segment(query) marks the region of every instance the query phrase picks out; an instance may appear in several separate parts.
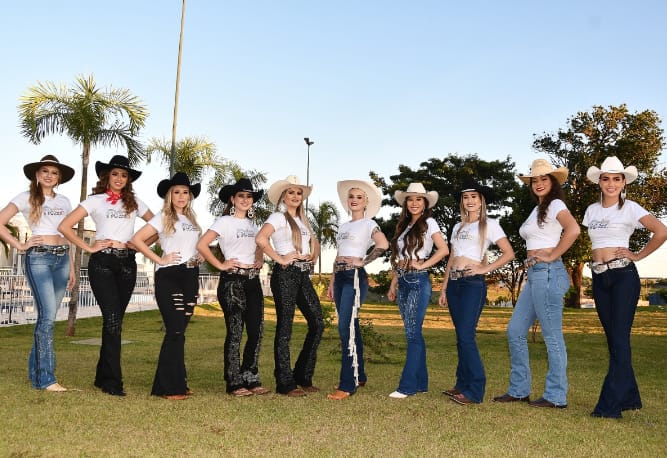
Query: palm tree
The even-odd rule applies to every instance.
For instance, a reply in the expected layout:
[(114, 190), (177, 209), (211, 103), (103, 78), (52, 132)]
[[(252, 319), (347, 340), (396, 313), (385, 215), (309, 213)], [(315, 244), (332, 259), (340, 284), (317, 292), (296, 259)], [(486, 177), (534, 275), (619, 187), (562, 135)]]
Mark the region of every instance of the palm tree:
[[(70, 88), (50, 82), (40, 83), (30, 88), (21, 98), (18, 108), (22, 134), (35, 144), (39, 144), (44, 137), (50, 134), (65, 134), (76, 143), (82, 146), (82, 160), (80, 201), (85, 199), (87, 192), (87, 176), (91, 146), (107, 146), (126, 147), (131, 164), (135, 164), (142, 151), (142, 146), (137, 139), (138, 132), (144, 125), (149, 112), (140, 100), (126, 89), (98, 88), (93, 76), (78, 76), (74, 85)], [(78, 307), (78, 294), (72, 294), (70, 301), (66, 335), (73, 336), (75, 332), (76, 315)], [(81, 248), (75, 248), (75, 280), (74, 291), (78, 291), (81, 256)], [(83, 219), (77, 226), (77, 234), (82, 237), (84, 228)]]
[[(330, 201), (321, 202), (319, 207), (309, 207), (308, 211), (310, 214), (310, 223), (313, 230), (322, 249), (327, 246), (336, 247), (336, 238), (338, 230), (338, 224), (340, 216), (335, 204)], [(318, 279), (321, 283), (321, 263), (322, 255), (318, 259)]]
[[(18, 229), (10, 224), (5, 224), (5, 226), (9, 231), (11, 235), (17, 238), (19, 237), (19, 234)], [(3, 240), (0, 240), (4, 249), (5, 255), (6, 257), (10, 257), (9, 256), (11, 246)]]

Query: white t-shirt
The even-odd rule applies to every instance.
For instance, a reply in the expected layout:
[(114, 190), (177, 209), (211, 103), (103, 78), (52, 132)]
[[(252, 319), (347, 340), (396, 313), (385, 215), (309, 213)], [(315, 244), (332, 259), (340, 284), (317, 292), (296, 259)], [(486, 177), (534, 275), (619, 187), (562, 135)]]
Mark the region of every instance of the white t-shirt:
[[(267, 224), (271, 224), (274, 228), (274, 232), (270, 238), (275, 251), (281, 256), (296, 251), (292, 241), (292, 231), (286, 219), (285, 215), (281, 212), (273, 212), (266, 221)], [(300, 253), (305, 255), (310, 253), (310, 233), (298, 216), (294, 219), (301, 233), (301, 249)]]
[(229, 215), (225, 215), (216, 219), (210, 229), (219, 235), (218, 240), (219, 246), (225, 259), (238, 259), (242, 264), (251, 265), (255, 263), (255, 255), (257, 247), (255, 240), (258, 230), (257, 225), (251, 220), (247, 218), (239, 218)]
[(127, 214), (120, 199), (114, 206), (107, 199), (107, 194), (96, 194), (89, 197), (79, 204), (85, 209), (96, 225), (96, 240), (102, 240), (109, 239), (124, 243), (130, 240), (134, 233), (135, 220), (137, 216), (143, 217), (149, 210), (148, 206), (138, 198), (135, 197), (139, 209)]
[[(433, 249), (434, 243), (432, 238), (434, 234), (441, 232), (434, 218), (426, 218), (427, 227), (423, 247), (416, 253), (408, 253), (407, 259), (418, 259), (423, 260), (429, 257)], [(404, 238), (406, 234), (413, 226), (408, 226), (398, 238), (397, 241), (397, 246), (398, 250), (397, 257), (399, 259), (406, 259), (402, 251), (405, 245)]]
[(451, 238), (452, 256), (462, 256), (481, 262), (486, 251), (490, 245), (507, 236), (496, 219), (487, 218), (486, 234), (482, 250), (480, 245), (479, 230), (479, 220), (469, 224), (465, 224), (460, 231), (461, 223), (457, 223), (454, 227)]
[(629, 248), (629, 238), (635, 230), (644, 227), (639, 220), (650, 213), (634, 201), (625, 200), (623, 206), (619, 209), (617, 204), (605, 209), (600, 203), (596, 203), (589, 206), (586, 211), (582, 223), (583, 225), (588, 227), (588, 231), (592, 244), (592, 249), (611, 247), (620, 247)]
[(379, 227), (375, 221), (369, 218), (364, 218), (356, 221), (349, 221), (341, 225), (336, 238), (339, 256), (348, 256), (362, 258), (365, 256), (370, 246), (374, 244), (372, 236), (374, 230)]
[(30, 191), (25, 191), (14, 197), (10, 202), (15, 205), (25, 218), (29, 225), (33, 235), (63, 235), (56, 229), (65, 216), (71, 212), (71, 204), (69, 199), (65, 196), (61, 194), (57, 194), (53, 197), (45, 196), (45, 200), (42, 206), (42, 216), (36, 224), (30, 222), (30, 211), (31, 207), (29, 201)]
[(557, 215), (562, 211), (567, 209), (565, 203), (559, 199), (555, 199), (549, 204), (544, 222), (540, 228), (537, 220), (538, 210), (538, 206), (534, 208), (530, 215), (522, 225), (519, 232), (521, 237), (526, 240), (526, 250), (532, 250), (556, 247), (560, 239), (563, 228), (557, 219)]
[[(162, 211), (157, 215), (153, 216), (148, 222), (158, 233), (160, 245), (164, 253), (180, 252), (181, 256), (181, 260), (170, 264), (169, 265), (175, 265), (185, 262), (197, 254), (196, 245), (200, 236), (200, 231), (188, 218), (183, 215), (178, 214), (178, 220), (174, 226), (175, 231), (170, 234), (164, 233), (164, 223)], [(156, 265), (156, 270), (168, 265)]]

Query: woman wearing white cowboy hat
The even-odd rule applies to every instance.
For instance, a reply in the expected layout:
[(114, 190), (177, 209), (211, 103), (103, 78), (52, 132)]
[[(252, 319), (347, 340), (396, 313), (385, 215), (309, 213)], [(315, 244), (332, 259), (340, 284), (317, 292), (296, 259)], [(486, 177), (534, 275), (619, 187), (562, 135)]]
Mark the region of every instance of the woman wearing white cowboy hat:
[[(337, 235), (337, 254), (334, 264), (334, 273), (327, 292), (329, 298), (335, 301), (338, 319), (338, 329), (341, 342), (342, 359), (339, 382), (334, 392), (327, 395), (328, 399), (341, 400), (355, 393), (358, 386), (364, 386), (367, 380), (363, 357), (363, 344), (358, 317), (358, 311), (368, 290), (368, 277), (364, 267), (384, 253), (389, 246), (386, 238), (373, 218), (380, 209), (382, 196), (380, 190), (372, 183), (359, 180), (338, 181), (337, 188), (341, 203), (351, 215), (351, 220), (341, 225)], [(366, 253), (371, 246), (375, 248), (367, 255)]]
[[(226, 329), (224, 348), (224, 375), (227, 393), (239, 397), (267, 394), (271, 392), (261, 384), (258, 368), (259, 356), (263, 334), (264, 314), (264, 298), (259, 276), (259, 270), (263, 264), (262, 250), (254, 242), (259, 229), (253, 219), (254, 215), (253, 204), (257, 203), (263, 195), (263, 190), (256, 191), (248, 178), (241, 178), (234, 184), (223, 186), (219, 193), (219, 197), (224, 206), (223, 215), (217, 219), (201, 238), (197, 247), (207, 261), (220, 271), (217, 297), (224, 314)], [(210, 246), (216, 239), (224, 259), (223, 263), (212, 253)], [(242, 362), (240, 351), (244, 327), (247, 335)]]
[(446, 241), (435, 219), (431, 217), (432, 209), (438, 202), (438, 193), (434, 191), (426, 191), (422, 183), (411, 183), (405, 192), (396, 190), (394, 198), (402, 207), (394, 236), (390, 243), (393, 276), (387, 297), (392, 301), (397, 300), (399, 309), (404, 325), (407, 343), (406, 360), (397, 390), (389, 394), (391, 398), (401, 399), (414, 394), (428, 391), (428, 373), (426, 363), (426, 348), (422, 332), (423, 322), (432, 292), (432, 286), (428, 270), (442, 260), (449, 252)]
[[(260, 230), (256, 238), (257, 245), (275, 262), (270, 281), (276, 308), (277, 322), (274, 349), (276, 392), (292, 397), (303, 396), (310, 392), (320, 391), (312, 383), (318, 347), (324, 330), (324, 322), (319, 298), (313, 287), (310, 277), (310, 271), (320, 252), (320, 247), (310, 227), (302, 201), (312, 192), (312, 187), (301, 184), (296, 176), (292, 175), (283, 180), (279, 180), (272, 184), (268, 191), (269, 201), (276, 206), (276, 211), (271, 214)], [(308, 331), (301, 352), (292, 370), (289, 345), (291, 337), (294, 314), (297, 305), (307, 321)]]
[[(502, 228), (496, 219), (487, 218), (487, 205), (494, 203), (495, 195), (491, 188), (481, 185), (471, 178), (465, 178), (458, 196), (461, 221), (454, 226), (451, 237), (451, 254), (447, 264), (439, 300), (440, 307), (449, 305), (450, 312), (456, 331), (458, 362), (455, 387), (442, 392), (455, 402), (462, 405), (482, 402), (484, 398), (486, 379), (483, 365), (476, 341), (476, 329), (486, 298), (487, 288), (485, 275), (499, 268), (514, 259), (514, 252)], [(502, 255), (489, 264), (486, 260), (486, 251), (493, 243), (500, 248)]]
[[(57, 186), (70, 180), (74, 174), (74, 170), (70, 167), (60, 163), (54, 155), (46, 155), (38, 162), (29, 163), (24, 166), (24, 174), (30, 181), (29, 190), (18, 194), (0, 213), (0, 238), (17, 250), (26, 251), (25, 262), (25, 273), (34, 298), (37, 312), (33, 343), (29, 358), (29, 378), (34, 388), (54, 392), (68, 391), (55, 380), (55, 355), (53, 341), (54, 324), (57, 311), (67, 289), (71, 290), (74, 283), (74, 274), (68, 242), (57, 229), (64, 216), (72, 210), (69, 198), (55, 192)], [(22, 243), (12, 235), (6, 227), (10, 219), (20, 211), (28, 222), (32, 236)]]
[[(163, 320), (165, 331), (152, 387), (151, 394), (173, 400), (184, 400), (191, 392), (187, 385), (187, 377), (184, 356), (186, 328), (193, 314), (199, 290), (199, 257), (196, 247), (201, 231), (191, 204), (201, 191), (201, 183), (191, 184), (189, 177), (185, 173), (177, 172), (172, 178), (160, 181), (157, 187), (158, 196), (164, 199), (162, 211), (149, 220), (133, 237), (131, 242), (139, 251), (156, 264), (155, 279), (155, 297)], [(151, 242), (158, 238), (163, 253), (161, 257), (151, 249), (147, 241)]]
[[(125, 396), (121, 366), (121, 334), (124, 315), (135, 285), (137, 268), (135, 258), (136, 252), (129, 243), (134, 233), (136, 216), (148, 221), (154, 216), (148, 206), (134, 194), (132, 183), (138, 179), (142, 172), (131, 168), (127, 157), (115, 154), (107, 164), (98, 160), (95, 167), (98, 180), (90, 196), (79, 204), (61, 223), (58, 228), (68, 240), (83, 250), (91, 254), (88, 265), (88, 270), (91, 288), (102, 313), (103, 320), (102, 341), (94, 384), (104, 392), (116, 396)], [(96, 227), (95, 242), (91, 245), (77, 234), (72, 227), (86, 216), (90, 216)]]
[[(519, 175), (520, 180), (529, 186), (530, 192), (538, 204), (520, 228), (520, 236), (526, 240), (527, 256), (527, 280), (517, 300), (507, 331), (511, 365), (508, 393), (493, 398), (494, 402), (528, 402), (531, 407), (567, 408), (567, 354), (562, 329), (563, 298), (570, 285), (569, 277), (561, 258), (580, 234), (580, 228), (566, 206), (562, 186), (568, 176), (568, 169), (564, 167), (555, 167), (544, 159), (536, 159), (532, 164), (529, 175)], [(546, 377), (544, 394), (538, 399), (530, 402), (531, 378), (527, 334), (536, 318), (539, 320), (547, 351), (549, 366)]]
[[(605, 332), (609, 351), (609, 366), (598, 401), (591, 415), (597, 417), (620, 418), (622, 410), (634, 410), (643, 407), (631, 360), (630, 333), (640, 293), (640, 279), (634, 262), (645, 258), (659, 248), (667, 238), (667, 227), (637, 203), (625, 198), (625, 187), (637, 178), (638, 172), (635, 166), (624, 167), (618, 157), (605, 158), (600, 168), (593, 166), (588, 169), (587, 178), (592, 182), (598, 184), (601, 192), (601, 200), (587, 207), (582, 224), (587, 227), (592, 244), (592, 269), (593, 294), (596, 310)], [(637, 228), (646, 228), (654, 235), (638, 253), (629, 250), (629, 238)]]

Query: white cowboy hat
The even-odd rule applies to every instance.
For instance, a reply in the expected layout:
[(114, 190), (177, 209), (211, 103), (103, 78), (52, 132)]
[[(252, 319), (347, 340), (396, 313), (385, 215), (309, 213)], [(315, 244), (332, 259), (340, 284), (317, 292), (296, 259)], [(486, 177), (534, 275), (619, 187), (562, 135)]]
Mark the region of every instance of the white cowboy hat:
[(603, 161), (600, 168), (591, 165), (587, 171), (587, 178), (592, 182), (597, 184), (599, 181), (600, 175), (604, 173), (612, 173), (623, 174), (625, 177), (626, 184), (632, 183), (638, 177), (638, 169), (634, 166), (629, 166), (625, 168), (619, 159), (615, 156), (610, 156)]
[(422, 183), (411, 183), (408, 187), (406, 191), (396, 191), (394, 195), (394, 199), (402, 206), (407, 196), (421, 196), (425, 198), (429, 204), (427, 208), (431, 208), (436, 205), (438, 201), (439, 195), (437, 191), (426, 191)]
[(337, 182), (337, 189), (340, 201), (345, 209), (348, 210), (348, 194), (350, 189), (360, 189), (367, 195), (367, 204), (365, 209), (367, 218), (373, 218), (379, 212), (381, 205), (382, 195), (379, 189), (372, 183), (360, 180), (343, 180)]
[(270, 187), (267, 194), (269, 200), (272, 204), (277, 205), (283, 192), (288, 188), (294, 187), (301, 188), (303, 192), (303, 198), (306, 199), (312, 191), (312, 185), (307, 186), (300, 183), (298, 177), (294, 175), (290, 175), (285, 179), (274, 182)]
[(545, 159), (535, 159), (531, 165), (529, 174), (519, 174), (518, 178), (526, 184), (530, 184), (530, 178), (547, 175), (551, 175), (562, 185), (567, 179), (569, 171), (567, 167), (560, 167), (556, 168)]

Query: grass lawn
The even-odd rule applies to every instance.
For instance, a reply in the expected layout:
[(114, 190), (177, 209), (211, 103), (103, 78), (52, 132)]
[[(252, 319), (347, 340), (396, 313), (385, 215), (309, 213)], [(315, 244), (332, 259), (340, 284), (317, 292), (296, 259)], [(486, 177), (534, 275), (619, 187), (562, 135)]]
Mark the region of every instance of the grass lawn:
[[(453, 385), (457, 360), (454, 334), (447, 310), (430, 307), (425, 326), (431, 392), (397, 401), (386, 396), (397, 387), (406, 347), (396, 306), (364, 304), (362, 318), (372, 318), (374, 340), (385, 343), (380, 351), (367, 347), (368, 385), (343, 402), (327, 401), (326, 394), (337, 381), (339, 366), (339, 344), (335, 327), (326, 330), (320, 349), (314, 381), (323, 391), (304, 398), (289, 398), (274, 394), (249, 398), (234, 398), (226, 394), (222, 375), (224, 324), (221, 313), (210, 307), (199, 307), (187, 331), (186, 360), (194, 396), (185, 401), (169, 401), (149, 395), (162, 336), (160, 315), (156, 310), (126, 315), (123, 338), (131, 342), (123, 346), (123, 365), (127, 398), (117, 398), (102, 393), (91, 385), (99, 347), (74, 343), (100, 337), (101, 318), (79, 319), (76, 338), (64, 338), (65, 322), (56, 325), (57, 376), (60, 383), (73, 390), (66, 393), (48, 393), (31, 389), (26, 377), (28, 356), (33, 326), (0, 327), (0, 409), (1, 415), (0, 456), (24, 457), (45, 456), (481, 456), (665, 456), (667, 448), (667, 392), (663, 386), (667, 375), (667, 312), (656, 308), (642, 309), (637, 313), (632, 339), (634, 363), (645, 409), (625, 413), (621, 420), (591, 418), (589, 414), (595, 404), (607, 366), (607, 346), (594, 310), (566, 310), (564, 319), (569, 359), (568, 409), (535, 409), (524, 405), (491, 403), (491, 398), (507, 390), (509, 366), (505, 329), (512, 310), (487, 308), (481, 316), (478, 339), (487, 373), (487, 392), (484, 404), (462, 407), (450, 401), (440, 392)], [(259, 369), (265, 386), (273, 389), (273, 340), (275, 328), (273, 304), (267, 300), (265, 333)], [(546, 352), (540, 335), (530, 344), (534, 398), (541, 396), (546, 368)], [(305, 331), (302, 319), (296, 321), (292, 343), (294, 360)]]

